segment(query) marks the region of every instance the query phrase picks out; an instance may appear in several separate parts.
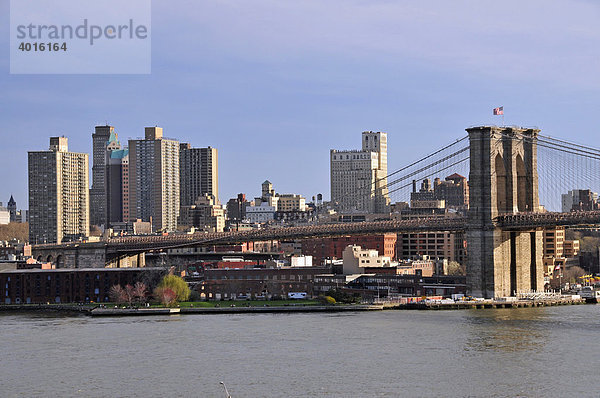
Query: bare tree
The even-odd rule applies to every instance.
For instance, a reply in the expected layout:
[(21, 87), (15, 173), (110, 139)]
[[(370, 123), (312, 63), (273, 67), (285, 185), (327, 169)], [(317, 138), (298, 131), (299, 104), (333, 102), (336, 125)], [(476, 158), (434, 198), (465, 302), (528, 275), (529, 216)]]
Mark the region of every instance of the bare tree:
[(28, 229), (28, 223), (20, 223), (12, 222), (5, 225), (0, 225), (0, 240), (4, 240), (9, 241), (13, 239), (16, 239), (23, 242), (29, 242)]
[(550, 280), (550, 288), (557, 290), (561, 288), (561, 283), (563, 284), (567, 283), (573, 284), (581, 281), (580, 277), (585, 274), (585, 270), (578, 266), (574, 266), (563, 270), (556, 270), (553, 272), (553, 276)]
[(154, 294), (155, 298), (161, 302), (164, 305), (168, 307), (173, 305), (176, 301), (177, 295), (171, 288), (165, 287), (160, 287), (155, 289)]
[(134, 298), (134, 300), (140, 303), (146, 303), (147, 287), (144, 283), (137, 281), (133, 287), (132, 295)]
[(448, 275), (460, 275), (465, 276), (466, 274), (466, 266), (459, 263), (455, 261), (451, 261), (448, 265), (447, 270), (448, 268)]
[(165, 269), (158, 270), (156, 269), (146, 269), (142, 268), (142, 272), (138, 278), (138, 281), (144, 283), (149, 291), (153, 291), (158, 285), (161, 281), (166, 273)]
[(102, 236), (102, 231), (100, 227), (96, 225), (91, 225), (90, 228), (90, 236)]
[(112, 301), (118, 304), (126, 303), (128, 301), (127, 299), (127, 295), (124, 288), (119, 285), (115, 285), (110, 288), (109, 294), (111, 301)]
[(134, 293), (134, 288), (132, 285), (128, 284), (127, 284), (124, 289), (124, 293), (126, 301), (130, 306), (133, 302), (135, 298)]
[(580, 277), (584, 275), (585, 275), (585, 270), (578, 266), (574, 266), (568, 268), (564, 270), (562, 278), (563, 282), (576, 283), (581, 281)]

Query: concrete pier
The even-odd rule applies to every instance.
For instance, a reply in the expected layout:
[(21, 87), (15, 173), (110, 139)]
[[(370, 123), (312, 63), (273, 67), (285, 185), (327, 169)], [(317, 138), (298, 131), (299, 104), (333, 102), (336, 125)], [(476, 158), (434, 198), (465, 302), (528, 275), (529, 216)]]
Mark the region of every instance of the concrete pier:
[(528, 300), (506, 301), (495, 300), (473, 301), (459, 301), (452, 303), (447, 303), (431, 301), (424, 301), (413, 303), (401, 304), (395, 307), (397, 309), (432, 310), (477, 309), (510, 308), (526, 308), (565, 305), (571, 305), (586, 304), (586, 300), (582, 298), (564, 298), (560, 299), (540, 300)]
[(289, 313), (312, 312), (335, 312), (364, 311), (383, 310), (383, 305), (353, 305), (331, 306), (302, 306), (266, 306), (260, 307), (256, 306), (248, 307), (239, 306), (233, 307), (209, 307), (175, 308), (171, 309), (165, 308), (149, 308), (131, 309), (109, 308), (95, 308), (89, 313), (93, 316), (116, 316), (159, 315), (182, 314), (229, 314), (252, 313)]

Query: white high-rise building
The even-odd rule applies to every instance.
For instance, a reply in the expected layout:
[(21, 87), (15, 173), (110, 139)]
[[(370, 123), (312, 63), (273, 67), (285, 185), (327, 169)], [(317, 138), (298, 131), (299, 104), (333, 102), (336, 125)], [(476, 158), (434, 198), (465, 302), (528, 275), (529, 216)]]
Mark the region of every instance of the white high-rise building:
[(348, 150), (344, 151), (330, 150), (330, 160), (331, 200), (341, 213), (388, 213), (390, 202), (387, 185), (387, 133), (366, 131), (362, 134), (362, 150)]
[(129, 140), (129, 216), (131, 221), (138, 219), (152, 222), (153, 230), (171, 232), (176, 230), (180, 204), (179, 149), (179, 141), (163, 137), (163, 129), (159, 127), (146, 127), (145, 132), (145, 139)]

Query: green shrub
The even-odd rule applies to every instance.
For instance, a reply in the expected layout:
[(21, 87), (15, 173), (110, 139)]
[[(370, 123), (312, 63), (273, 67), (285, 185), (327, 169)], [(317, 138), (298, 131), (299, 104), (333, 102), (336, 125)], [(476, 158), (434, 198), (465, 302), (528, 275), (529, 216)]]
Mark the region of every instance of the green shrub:
[(336, 300), (333, 297), (329, 296), (319, 296), (319, 298), (318, 298), (321, 303), (321, 304), (328, 305), (332, 305), (336, 304)]
[(157, 288), (167, 288), (172, 290), (176, 295), (176, 301), (186, 301), (189, 299), (191, 292), (189, 287), (185, 281), (180, 277), (173, 275), (166, 275), (159, 284)]

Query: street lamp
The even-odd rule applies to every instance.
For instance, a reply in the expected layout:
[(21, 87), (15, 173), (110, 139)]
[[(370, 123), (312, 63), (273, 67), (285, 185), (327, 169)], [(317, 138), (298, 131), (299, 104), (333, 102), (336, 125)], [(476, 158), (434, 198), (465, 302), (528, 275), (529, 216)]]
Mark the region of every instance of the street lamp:
[(226, 386), (224, 382), (222, 380), (220, 383), (223, 387), (226, 394), (226, 398), (232, 398), (228, 391)]

